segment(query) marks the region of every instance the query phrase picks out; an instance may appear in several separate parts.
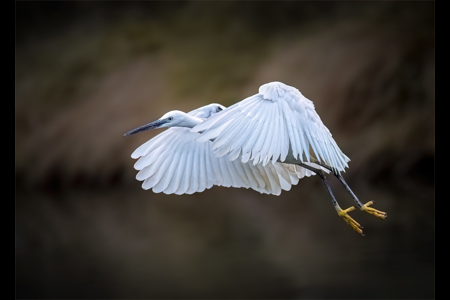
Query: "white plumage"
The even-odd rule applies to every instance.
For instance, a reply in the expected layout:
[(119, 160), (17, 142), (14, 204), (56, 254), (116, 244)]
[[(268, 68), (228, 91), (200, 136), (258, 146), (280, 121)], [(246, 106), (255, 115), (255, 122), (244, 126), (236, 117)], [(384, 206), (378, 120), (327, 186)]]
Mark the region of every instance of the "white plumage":
[(314, 104), (295, 88), (279, 82), (271, 82), (261, 86), (258, 93), (227, 108), (219, 104), (211, 104), (186, 113), (179, 111), (168, 112), (158, 120), (129, 131), (126, 136), (150, 129), (169, 127), (169, 129), (159, 134), (136, 149), (131, 156), (138, 160), (135, 164), (135, 169), (139, 170), (136, 178), (141, 181), (144, 189), (151, 189), (156, 193), (163, 192), (167, 194), (190, 194), (203, 191), (215, 185), (221, 186), (250, 188), (263, 193), (278, 195), (284, 190), (290, 190), (291, 186), (297, 184), (299, 179), (305, 176), (318, 175), (327, 189), (338, 215), (356, 231), (362, 234), (362, 226), (347, 214), (355, 207), (342, 210), (336, 200), (326, 179), (325, 174), (331, 171), (345, 187), (359, 208), (382, 219), (386, 218), (386, 213), (369, 207), (373, 202), (361, 203), (340, 174), (348, 165), (349, 158), (339, 149), (330, 132), (314, 109)]
[(299, 90), (279, 82), (272, 82), (261, 86), (258, 93), (239, 102), (192, 128), (191, 132), (203, 133), (197, 141), (214, 140), (213, 153), (219, 157), (227, 155), (230, 160), (240, 158), (242, 162), (246, 163), (251, 160), (254, 165), (261, 163), (265, 165), (270, 161), (275, 162), (311, 162), (311, 155), (315, 156), (318, 160), (338, 171), (343, 171), (348, 165), (349, 158), (340, 150), (327, 127), (323, 123), (315, 110), (312, 102), (301, 94)]
[[(299, 178), (312, 175), (314, 173), (298, 166), (279, 163), (257, 164), (247, 164), (238, 160), (230, 161), (227, 157), (215, 157), (212, 150), (213, 142), (208, 140), (200, 142), (196, 140), (201, 134), (189, 132), (189, 127), (172, 127), (156, 136), (139, 147), (132, 153), (131, 158), (139, 159), (134, 166), (139, 171), (136, 177), (137, 180), (144, 181), (142, 185), (144, 189), (151, 189), (156, 193), (163, 192), (167, 194), (190, 194), (203, 191), (210, 188), (214, 185), (241, 188), (251, 188), (259, 192), (278, 195), (284, 190), (290, 190), (291, 186), (298, 183)], [(187, 116), (194, 118), (201, 122), (215, 113), (214, 107), (225, 108), (217, 104), (211, 104), (185, 114), (176, 110), (165, 115), (161, 119), (172, 118), (172, 122), (182, 122), (181, 120), (190, 120)]]

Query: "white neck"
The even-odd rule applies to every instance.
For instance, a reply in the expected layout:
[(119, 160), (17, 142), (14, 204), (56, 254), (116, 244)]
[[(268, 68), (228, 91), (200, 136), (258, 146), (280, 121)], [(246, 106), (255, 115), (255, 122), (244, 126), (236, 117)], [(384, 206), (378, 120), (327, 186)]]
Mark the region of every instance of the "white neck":
[(202, 119), (185, 114), (181, 120), (176, 124), (174, 124), (174, 127), (183, 127), (192, 128), (200, 123), (204, 122), (203, 121)]

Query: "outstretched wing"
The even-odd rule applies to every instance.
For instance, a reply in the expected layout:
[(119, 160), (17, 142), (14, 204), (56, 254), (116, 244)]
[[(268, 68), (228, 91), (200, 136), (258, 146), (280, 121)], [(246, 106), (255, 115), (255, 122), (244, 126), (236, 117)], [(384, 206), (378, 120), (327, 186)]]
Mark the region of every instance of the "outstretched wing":
[[(274, 162), (279, 161), (284, 162), (290, 150), (295, 159), (310, 163), (312, 153), (319, 160), (339, 171), (344, 170), (349, 159), (338, 147), (331, 134), (316, 112), (312, 102), (301, 94), (297, 89), (279, 82), (273, 82), (261, 86), (258, 93), (212, 116), (202, 123), (192, 128), (191, 132), (202, 133), (198, 141), (213, 140), (213, 149), (216, 156), (221, 157), (228, 154), (228, 159), (235, 161), (240, 156), (243, 163), (253, 160), (253, 164), (263, 163), (265, 166), (270, 160)], [(311, 147), (313, 153), (309, 152)]]
[(309, 176), (312, 174), (303, 174), (299, 168), (292, 168), (293, 166), (270, 162), (264, 166), (260, 164), (246, 164), (238, 160), (231, 161), (225, 157), (215, 157), (212, 150), (213, 143), (209, 141), (203, 142), (195, 141), (199, 134), (190, 132), (188, 128), (170, 128), (145, 143), (135, 150), (131, 156), (139, 159), (134, 166), (139, 171), (135, 179), (143, 181), (142, 188), (147, 189), (152, 188), (155, 193), (163, 192), (167, 194), (190, 194), (203, 191), (210, 188), (214, 185), (241, 188), (251, 188), (262, 193), (279, 195), (282, 190), (289, 190), (293, 184), (297, 184), (300, 177), (305, 175)]

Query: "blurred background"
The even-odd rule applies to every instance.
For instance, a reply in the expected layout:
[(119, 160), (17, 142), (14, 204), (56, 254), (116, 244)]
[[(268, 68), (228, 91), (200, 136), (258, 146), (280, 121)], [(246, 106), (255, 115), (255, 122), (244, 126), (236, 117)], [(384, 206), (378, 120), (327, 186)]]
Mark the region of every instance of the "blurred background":
[[(435, 221), (434, 182), (435, 125), (435, 59), (434, 2), (357, 2), (227, 2), (124, 2), (120, 1), (40, 2), (17, 1), (16, 7), (15, 74), (15, 232), (16, 298), (434, 298)], [(187, 111), (215, 102), (228, 106), (256, 93), (260, 85), (272, 81), (280, 81), (296, 87), (314, 103), (317, 111), (341, 148), (351, 159), (345, 178), (362, 202), (376, 200), (376, 208), (389, 213), (385, 221), (355, 210), (351, 215), (364, 226), (365, 237), (357, 234), (337, 216), (326, 191), (318, 177), (303, 178), (297, 186), (279, 196), (262, 195), (252, 190), (215, 187), (202, 193), (182, 196), (159, 194), (142, 190), (130, 155), (135, 148), (161, 131), (147, 132), (124, 139), (123, 132), (152, 121), (173, 109)], [(329, 181), (342, 208), (353, 205), (352, 200), (335, 178), (329, 177)]]

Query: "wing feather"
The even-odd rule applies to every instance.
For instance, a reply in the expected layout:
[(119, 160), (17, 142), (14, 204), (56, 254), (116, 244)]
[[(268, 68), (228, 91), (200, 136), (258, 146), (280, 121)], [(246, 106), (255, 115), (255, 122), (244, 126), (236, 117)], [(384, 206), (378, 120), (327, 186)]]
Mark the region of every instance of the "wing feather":
[[(235, 109), (229, 110), (226, 109), (214, 115), (216, 118), (209, 124), (208, 128), (208, 132), (197, 137), (199, 142), (204, 142), (211, 139), (214, 135), (214, 139), (218, 135), (216, 134), (220, 133), (227, 128), (228, 124), (232, 122), (234, 118), (232, 116), (237, 108), (240, 113), (244, 109), (251, 106), (257, 99), (250, 99), (251, 97), (248, 100), (243, 106), (238, 103), (230, 107), (231, 109), (232, 107)], [(202, 125), (204, 122), (197, 125), (195, 129), (199, 130), (194, 132), (201, 132), (204, 130)]]
[(280, 142), (280, 155), (279, 160), (281, 161), (285, 161), (289, 151), (289, 142), (288, 135), (287, 126), (283, 117), (283, 113), (280, 105), (276, 107), (278, 108), (279, 126), (280, 132), (277, 134), (279, 134)]
[(274, 131), (274, 124), (276, 121), (276, 109), (275, 109), (277, 105), (272, 103), (270, 110), (270, 116), (268, 119), (269, 123), (268, 121), (267, 135), (262, 144), (261, 149), (259, 152), (260, 154), (260, 162), (261, 160), (264, 166), (265, 166), (271, 158), (273, 156), (275, 156), (275, 153), (269, 151), (271, 145), (275, 143), (273, 135)]
[[(307, 139), (305, 135), (304, 130), (297, 130), (295, 133), (299, 142), (299, 145), (301, 150), (299, 150), (299, 156), (302, 157), (304, 156), (309, 163), (310, 160), (310, 154), (309, 152), (310, 148), (307, 141), (305, 140)], [(301, 121), (299, 120), (302, 120), (298, 118), (296, 119), (297, 123), (297, 128), (302, 128)]]
[(297, 128), (293, 126), (293, 122), (295, 119), (290, 110), (287, 103), (285, 101), (281, 101), (279, 104), (283, 113), (283, 117), (285, 122), (289, 142), (288, 143), (289, 147), (292, 148), (292, 152), (294, 156), (295, 160), (297, 157), (295, 154), (300, 152), (298, 148), (298, 144), (295, 140), (295, 128)]
[(203, 143), (204, 155), (205, 168), (206, 184), (206, 189), (210, 189), (214, 184), (214, 176), (213, 163), (211, 160), (211, 153), (210, 149), (211, 145), (209, 141), (208, 143)]
[(134, 151), (131, 156), (134, 159), (144, 156), (151, 151), (152, 151), (160, 145), (160, 141), (164, 139), (168, 133), (169, 134), (171, 133), (167, 131), (164, 131), (143, 144)]
[(269, 105), (273, 103), (269, 102), (268, 102), (264, 104), (266, 104), (267, 108), (263, 111), (265, 112), (263, 116), (261, 116), (261, 120), (262, 124), (260, 133), (264, 133), (262, 134), (258, 134), (258, 137), (253, 146), (252, 151), (252, 157), (253, 163), (254, 165), (258, 163), (262, 157), (261, 149), (262, 149), (264, 143), (267, 139), (267, 134), (269, 130), (270, 126), (272, 120), (271, 119), (272, 113), (273, 111)]
[(231, 162), (226, 164), (226, 167), (227, 165), (231, 177), (232, 183), (232, 187), (238, 188), (246, 186), (242, 179), (239, 175), (238, 171), (237, 171), (235, 166), (233, 162)]
[(236, 160), (234, 161), (230, 161), (235, 167), (239, 174), (245, 184), (246, 187), (254, 186), (255, 185), (254, 181), (250, 178), (245, 170), (245, 164), (243, 164), (240, 160)]
[(167, 190), (168, 187), (171, 181), (174, 176), (175, 169), (177, 168), (179, 161), (179, 157), (178, 155), (174, 155), (172, 160), (170, 162), (168, 158), (167, 161), (169, 161), (169, 164), (167, 168), (163, 173), (158, 183), (154, 185), (152, 189), (154, 193), (159, 193)]
[(227, 166), (227, 160), (224, 159), (219, 157), (218, 161), (220, 169), (219, 174), (221, 175), (221, 179), (219, 181), (221, 186), (230, 187), (233, 185), (232, 179), (232, 175), (231, 175)]
[(194, 153), (194, 147), (187, 147), (183, 150), (187, 152), (185, 161), (183, 163), (183, 167), (180, 185), (175, 194), (186, 194), (190, 186), (190, 178), (192, 170), (192, 164)]
[[(230, 187), (236, 187), (251, 188), (261, 193), (280, 195), (281, 190), (289, 190), (292, 184), (296, 184), (297, 171), (289, 165), (267, 161), (265, 166), (261, 164), (244, 163), (240, 160), (230, 160), (228, 156), (216, 157), (212, 148), (214, 144), (210, 141), (200, 142), (197, 139), (200, 134), (191, 132), (186, 128), (170, 128), (145, 143), (135, 153), (134, 157), (139, 158), (134, 167), (139, 171), (135, 177), (142, 182), (143, 189), (151, 189), (156, 193), (163, 192), (167, 194), (190, 194), (208, 189), (215, 185)], [(253, 118), (262, 116), (260, 111), (247, 105), (247, 114)], [(269, 149), (272, 145), (263, 140), (263, 151)], [(247, 130), (250, 135), (254, 123), (248, 122)], [(280, 122), (275, 117), (273, 122), (265, 126), (276, 127), (275, 122)], [(249, 140), (244, 139), (238, 142), (243, 145)], [(272, 130), (272, 136), (275, 137), (276, 130)]]
[[(265, 185), (263, 181), (256, 177), (258, 176), (253, 172), (253, 169), (249, 167), (250, 164), (243, 163), (245, 164), (243, 164), (241, 163), (242, 168), (245, 173), (248, 180), (251, 186), (260, 190), (261, 189), (263, 189)], [(236, 160), (232, 162), (236, 162), (240, 163), (240, 160)]]
[[(233, 151), (229, 156), (229, 160), (234, 160), (241, 154), (240, 148), (242, 144), (246, 142), (247, 138), (251, 135), (253, 122), (251, 121), (254, 117), (255, 111), (255, 106), (251, 106), (241, 111), (244, 116), (241, 122), (232, 122), (230, 128), (224, 131), (223, 135), (214, 142), (214, 148), (218, 148), (222, 146), (224, 142), (228, 141), (232, 137), (236, 137), (232, 146), (238, 151)], [(219, 151), (216, 151), (216, 156), (222, 156), (230, 151), (226, 148), (222, 147)]]
[[(213, 140), (216, 157), (228, 154), (229, 159), (234, 160), (239, 158), (244, 163), (252, 159), (254, 164), (262, 163), (266, 164), (271, 158), (274, 163), (278, 158), (280, 162), (286, 161), (290, 148), (293, 159), (309, 163), (312, 152), (318, 160), (327, 164), (338, 171), (343, 171), (347, 165), (349, 158), (340, 150), (329, 131), (323, 123), (314, 108), (314, 104), (300, 93), (297, 89), (278, 82), (262, 85), (258, 94), (251, 96), (213, 116), (191, 129), (191, 132), (201, 133), (199, 140)], [(249, 112), (256, 117), (249, 118)]]
[[(236, 124), (234, 125), (226, 125), (232, 128), (241, 128), (248, 122), (250, 118), (247, 118), (247, 116), (251, 117), (251, 114), (249, 115), (253, 107), (247, 104), (248, 103), (244, 103), (240, 106), (237, 106), (232, 112), (227, 115), (226, 124)], [(233, 144), (238, 144), (240, 140), (240, 131), (234, 133), (234, 135), (229, 135), (228, 137), (225, 135), (231, 131), (226, 128), (221, 131), (219, 136), (217, 136), (219, 142), (226, 139), (228, 143)], [(224, 148), (222, 143), (214, 143), (213, 149), (216, 150), (215, 153), (216, 156), (223, 156), (218, 153), (222, 152), (221, 148)], [(248, 100), (252, 103), (256, 101), (253, 99)], [(233, 137), (233, 139), (230, 138)]]
[[(211, 117), (207, 119), (211, 121), (206, 125), (208, 126), (203, 126), (204, 122), (197, 125), (196, 128), (197, 130), (194, 132), (202, 131), (213, 128), (216, 124), (224, 123), (228, 119), (230, 119), (230, 114), (234, 113), (236, 108), (239, 107), (244, 108), (248, 105), (253, 105), (256, 100), (258, 100), (251, 97), (250, 97), (246, 99), (246, 103), (239, 102), (222, 111), (218, 113), (213, 115), (215, 117), (212, 121)], [(199, 141), (207, 141), (200, 137), (199, 136)]]
[(154, 155), (147, 155), (140, 157), (134, 165), (134, 168), (137, 170), (141, 170), (146, 167), (149, 166), (154, 163), (159, 156), (166, 151), (167, 151), (164, 147), (160, 147), (163, 145), (161, 144), (153, 151)]
[[(250, 139), (246, 142), (245, 147), (243, 152), (249, 155), (249, 160), (254, 160), (257, 154), (257, 148), (259, 148), (259, 144), (258, 143), (261, 137), (262, 136), (257, 133), (264, 132), (267, 122), (266, 118), (263, 116), (258, 116), (257, 123), (257, 125)], [(260, 114), (263, 113), (263, 114), (267, 113), (267, 111), (261, 110)]]
[(189, 187), (187, 191), (186, 192), (187, 194), (191, 194), (195, 192), (198, 188), (198, 171), (197, 152), (198, 148), (193, 148), (193, 152), (191, 158), (192, 158), (191, 165), (191, 171), (189, 174)]
[(230, 147), (223, 147), (226, 142), (231, 138), (229, 137), (238, 136), (239, 136), (239, 132), (243, 132), (241, 131), (242, 127), (242, 124), (238, 122), (231, 122), (228, 126), (223, 132), (214, 142), (214, 149), (218, 149), (215, 152), (216, 156), (222, 156), (230, 152), (230, 150), (229, 152)]
[[(161, 172), (157, 172), (161, 170), (162, 166), (166, 161), (169, 154), (166, 150), (165, 152), (159, 153), (159, 158), (139, 172), (136, 176), (136, 179), (141, 180), (146, 180), (156, 175), (157, 176), (161, 176)], [(145, 184), (145, 188), (143, 184), (144, 189), (148, 189), (154, 187), (149, 185), (149, 181), (148, 180)], [(158, 178), (156, 177), (153, 179), (155, 180)]]
[(179, 158), (178, 164), (177, 164), (173, 174), (173, 176), (169, 185), (163, 192), (167, 194), (172, 194), (176, 192), (179, 188), (181, 183), (181, 178), (183, 174), (184, 168), (184, 166), (182, 162), (184, 162), (186, 157), (187, 151), (181, 151), (178, 156)]
[(274, 174), (273, 170), (270, 168), (263, 169), (263, 168), (262, 164), (259, 164), (255, 165), (259, 167), (262, 172), (266, 174), (267, 182), (268, 180), (268, 185), (267, 187), (269, 192), (275, 195), (279, 195), (281, 192), (280, 184), (279, 183), (278, 179), (278, 175)]
[(258, 135), (254, 133), (260, 132), (263, 122), (261, 119), (255, 118), (250, 122), (254, 123), (250, 137), (245, 141), (244, 142), (242, 148), (241, 146), (242, 152), (242, 157), (241, 162), (246, 163), (249, 161), (252, 154), (252, 148), (255, 142), (258, 137)]
[(227, 166), (231, 177), (232, 183), (231, 187), (238, 188), (248, 186), (244, 181), (241, 175), (233, 162), (230, 162), (225, 165)]
[(269, 102), (265, 102), (260, 105), (255, 105), (255, 110), (253, 119), (249, 122), (255, 123), (252, 127), (249, 138), (244, 141), (243, 152), (242, 162), (247, 162), (254, 153), (253, 151), (259, 137), (258, 133), (262, 131), (264, 127), (266, 119), (265, 114), (266, 114), (270, 104)]
[(204, 191), (207, 187), (208, 183), (207, 176), (206, 161), (205, 163), (206, 155), (203, 143), (200, 148), (199, 163), (199, 188), (198, 192), (200, 192)]
[(213, 177), (212, 176), (213, 181), (213, 185), (216, 185), (221, 186), (223, 181), (223, 175), (221, 172), (220, 160), (214, 156), (212, 151), (209, 151), (208, 156), (210, 161), (212, 173)]
[(266, 184), (266, 180), (265, 182), (264, 176), (257, 167), (253, 166), (253, 165), (248, 163), (244, 163), (243, 165), (244, 169), (247, 173), (249, 178), (251, 178), (251, 182), (253, 182), (257, 188), (261, 190), (265, 190)]
[[(281, 190), (284, 190), (289, 191), (291, 188), (290, 179), (289, 181), (287, 180), (282, 176), (278, 173), (278, 177), (280, 184)], [(281, 194), (281, 191), (280, 192)]]
[[(158, 164), (160, 165), (156, 170), (153, 175), (144, 180), (144, 182), (142, 185), (143, 189), (148, 189), (152, 188), (160, 181), (162, 176), (164, 175), (164, 171), (167, 167), (168, 164), (170, 164), (170, 160), (165, 157), (166, 158), (159, 160), (163, 163)], [(152, 167), (154, 166), (153, 164)]]
[(255, 159), (253, 160), (253, 164), (262, 162), (265, 166), (264, 161), (269, 154), (265, 151), (265, 147), (272, 143), (271, 137), (271, 131), (273, 130), (274, 112), (275, 112), (274, 107), (275, 104), (271, 102), (267, 102), (271, 104), (270, 105), (266, 115), (264, 116), (265, 124), (263, 129), (264, 135), (263, 134), (258, 137), (258, 141), (255, 143), (254, 150), (256, 153)]
[(267, 151), (273, 154), (271, 159), (274, 164), (279, 158), (281, 154), (280, 147), (282, 137), (278, 137), (277, 134), (279, 134), (282, 132), (280, 124), (280, 118), (278, 109), (278, 105), (275, 106), (275, 111), (274, 115), (275, 117), (273, 125), (274, 126), (271, 140), (273, 141), (269, 147), (271, 148)]

